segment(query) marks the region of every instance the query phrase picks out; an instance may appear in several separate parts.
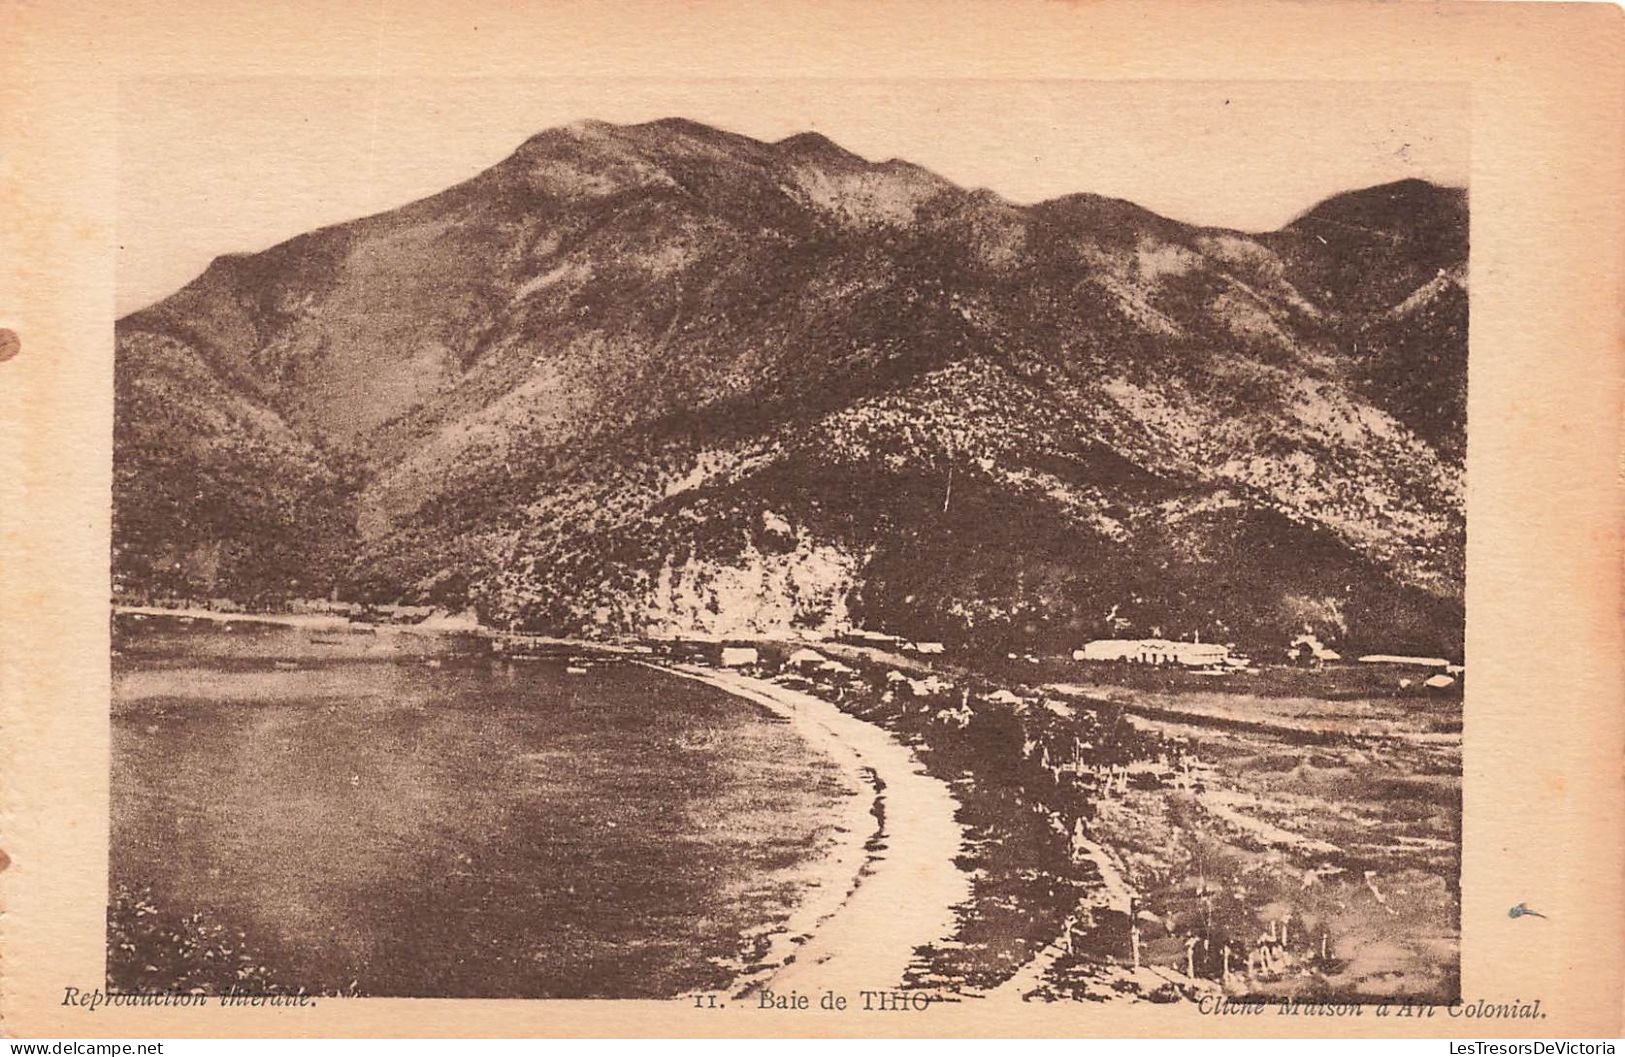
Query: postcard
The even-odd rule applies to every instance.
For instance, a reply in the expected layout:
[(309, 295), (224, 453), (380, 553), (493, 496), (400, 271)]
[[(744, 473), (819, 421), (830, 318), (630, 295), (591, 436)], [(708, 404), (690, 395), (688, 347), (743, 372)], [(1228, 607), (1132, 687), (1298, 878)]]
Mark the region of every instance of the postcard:
[(1625, 20), (1616, 6), (1497, 3), (835, 3), (759, 4), (10, 4), (0, 98), (0, 182), (9, 221), (0, 273), (0, 1030), (15, 1037), (740, 1036), (1617, 1037), (1625, 1014), (1620, 414), (1625, 278)]

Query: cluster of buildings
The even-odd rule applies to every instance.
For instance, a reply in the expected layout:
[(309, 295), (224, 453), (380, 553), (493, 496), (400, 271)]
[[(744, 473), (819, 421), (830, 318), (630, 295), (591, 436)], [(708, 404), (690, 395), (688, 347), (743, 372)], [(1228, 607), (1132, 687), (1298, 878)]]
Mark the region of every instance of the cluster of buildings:
[[(1419, 679), (1407, 676), (1398, 679), (1398, 685), (1403, 689), (1408, 689), (1419, 682), (1421, 686), (1432, 689), (1445, 689), (1453, 686), (1464, 674), (1464, 666), (1452, 663), (1445, 658), (1382, 654), (1363, 655), (1358, 659), (1361, 663), (1390, 666), (1400, 669), (1421, 670)], [(1432, 673), (1423, 675), (1422, 671)]]
[[(1252, 662), (1225, 644), (1157, 638), (1114, 638), (1093, 640), (1071, 653), (1074, 660), (1084, 662), (1111, 662), (1147, 665), (1173, 665), (1214, 673), (1245, 668)], [(1399, 684), (1403, 689), (1417, 685), (1435, 689), (1451, 687), (1464, 676), (1464, 667), (1442, 658), (1391, 654), (1369, 654), (1356, 658), (1359, 664), (1387, 666), (1416, 672), (1415, 677), (1400, 677)], [(1343, 657), (1312, 634), (1306, 633), (1295, 637), (1285, 651), (1290, 663), (1318, 666), (1341, 661)]]
[[(1158, 637), (1096, 639), (1085, 643), (1070, 654), (1075, 662), (1177, 667), (1208, 676), (1253, 669), (1254, 662), (1229, 644), (1203, 641), (1197, 636), (1187, 640)], [(1367, 654), (1348, 662), (1361, 665), (1393, 667), (1400, 688), (1421, 687), (1440, 689), (1455, 685), (1463, 677), (1463, 667), (1444, 658), (1388, 654)], [(1284, 650), (1286, 663), (1312, 667), (1344, 662), (1343, 656), (1308, 631), (1293, 638)], [(943, 653), (942, 643), (909, 641), (901, 637), (861, 631), (842, 637), (866, 645), (882, 645), (896, 651), (928, 655)], [(852, 669), (807, 647), (792, 653), (786, 666), (795, 671), (845, 674)], [(723, 645), (718, 659), (723, 667), (748, 667), (760, 662), (757, 648), (743, 645)], [(1036, 656), (1025, 658), (1036, 663)]]
[(1152, 665), (1177, 665), (1196, 668), (1245, 667), (1250, 663), (1247, 658), (1234, 654), (1229, 646), (1223, 644), (1155, 638), (1136, 639), (1102, 639), (1089, 642), (1072, 654), (1074, 660), (1097, 662), (1125, 662)]

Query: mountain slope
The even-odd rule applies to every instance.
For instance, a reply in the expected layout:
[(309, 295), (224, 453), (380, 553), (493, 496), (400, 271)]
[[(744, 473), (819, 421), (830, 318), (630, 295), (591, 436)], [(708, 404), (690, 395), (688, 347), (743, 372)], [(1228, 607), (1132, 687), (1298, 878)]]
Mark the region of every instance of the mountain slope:
[(502, 623), (586, 633), (750, 632), (852, 625), (1001, 644), (1061, 645), (1109, 630), (1205, 634), (1267, 644), (1307, 624), (1333, 639), (1459, 651), (1462, 588), (1467, 212), (1463, 193), (1413, 181), (1336, 196), (1280, 231), (1260, 236), (1185, 226), (1123, 202), (1081, 194), (1022, 208), (902, 162), (871, 163), (812, 133), (769, 144), (677, 119), (624, 128), (591, 121), (542, 133), (475, 179), (399, 210), (311, 233), (257, 255), (221, 259), (185, 290), (120, 322), (115, 571), (131, 590), (272, 600), (321, 592), (474, 606)]

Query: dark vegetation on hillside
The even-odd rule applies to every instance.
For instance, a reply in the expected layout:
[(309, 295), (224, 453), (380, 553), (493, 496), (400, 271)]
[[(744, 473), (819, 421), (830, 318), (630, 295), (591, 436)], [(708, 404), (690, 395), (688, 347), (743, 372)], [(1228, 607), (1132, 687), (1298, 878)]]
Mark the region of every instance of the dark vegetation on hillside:
[(188, 288), (118, 324), (114, 571), (120, 592), (139, 597), (229, 598), (257, 606), (322, 595), (476, 608), (488, 621), (585, 634), (745, 633), (848, 626), (1011, 648), (1063, 648), (1100, 633), (1193, 635), (1275, 645), (1307, 625), (1330, 642), (1460, 653), (1463, 592), (1467, 209), (1463, 192), (1411, 181), (1334, 196), (1278, 232), (1256, 235), (1184, 226), (1128, 203), (1081, 194), (1022, 208), (899, 161), (872, 164), (811, 133), (771, 145), (680, 120), (621, 127), (589, 122), (541, 133), (496, 167), (433, 198), (216, 263)]

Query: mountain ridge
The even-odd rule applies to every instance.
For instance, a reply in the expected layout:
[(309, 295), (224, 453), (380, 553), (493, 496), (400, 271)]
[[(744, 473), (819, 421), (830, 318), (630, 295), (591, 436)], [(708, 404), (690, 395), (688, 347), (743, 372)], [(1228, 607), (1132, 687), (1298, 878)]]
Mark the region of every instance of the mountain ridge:
[[(901, 161), (871, 162), (812, 132), (766, 143), (680, 119), (622, 127), (594, 121), (539, 132), (493, 168), (416, 203), (296, 237), (260, 253), (222, 257), (178, 293), (118, 322), (114, 575), (124, 591), (275, 599), (329, 593), (474, 606), (494, 622), (590, 634), (837, 629), (855, 621), (899, 633), (1053, 645), (1120, 626), (1270, 641), (1303, 624), (1329, 636), (1459, 650), (1465, 433), (1467, 212), (1465, 193), (1411, 180), (1332, 196), (1277, 231), (1258, 235), (1185, 225), (1122, 201), (1079, 193), (1021, 207)], [(1310, 570), (1260, 559), (1289, 543), (1323, 563)]]

